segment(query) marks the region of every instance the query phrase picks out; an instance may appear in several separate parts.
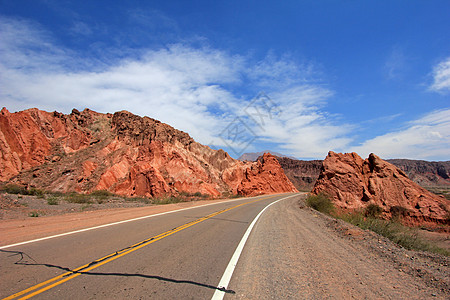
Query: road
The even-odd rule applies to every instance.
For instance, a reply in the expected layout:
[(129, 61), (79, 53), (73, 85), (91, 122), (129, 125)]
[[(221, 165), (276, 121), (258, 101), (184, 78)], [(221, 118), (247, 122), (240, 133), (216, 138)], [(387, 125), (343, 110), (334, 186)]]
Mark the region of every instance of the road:
[(225, 299), (409, 299), (450, 299), (449, 258), (402, 249), (373, 233), (362, 230), (343, 222), (338, 222), (330, 217), (323, 215), (304, 206), (304, 201), (297, 198), (281, 201), (265, 212), (254, 228), (243, 251), (228, 288), (234, 290), (236, 294), (225, 295)]
[[(108, 299), (115, 298), (150, 299), (208, 299), (213, 295), (227, 265), (248, 226), (259, 212), (270, 203), (289, 196), (285, 194), (242, 199), (195, 208), (74, 234), (8, 248), (0, 250), (1, 298), (16, 294), (15, 300), (30, 295), (38, 299)], [(96, 260), (96, 264), (88, 265)]]
[(342, 230), (334, 227), (335, 221), (308, 208), (302, 208), (304, 195), (298, 194), (289, 196), (285, 194), (242, 199), (185, 210), (32, 243), (0, 249), (0, 298), (16, 294), (13, 299), (30, 296), (39, 299), (208, 299), (217, 293), (217, 288), (235, 250), (255, 217), (264, 210), (250, 234), (226, 290), (224, 299), (449, 299), (449, 259), (410, 252), (396, 247), (373, 234), (346, 227)]

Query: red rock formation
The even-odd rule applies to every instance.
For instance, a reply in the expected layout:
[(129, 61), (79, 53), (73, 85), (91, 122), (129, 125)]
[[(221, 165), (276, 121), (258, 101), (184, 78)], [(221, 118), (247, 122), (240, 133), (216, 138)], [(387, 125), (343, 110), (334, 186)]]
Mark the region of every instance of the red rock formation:
[(365, 161), (355, 153), (338, 154), (330, 151), (323, 163), (320, 175), (312, 192), (316, 194), (324, 192), (331, 196), (337, 206), (346, 209), (360, 209), (366, 207), (369, 203), (373, 203), (383, 208), (384, 217), (391, 217), (391, 207), (400, 206), (408, 209), (407, 221), (411, 223), (422, 223), (432, 222), (444, 224), (448, 224), (449, 220), (450, 202), (444, 198), (431, 193), (409, 179), (402, 170), (372, 154)]
[(265, 153), (252, 167), (245, 170), (243, 179), (237, 189), (240, 194), (249, 195), (256, 195), (264, 193), (291, 192), (298, 192), (294, 186), (285, 175), (283, 170), (275, 157), (269, 153)]
[(58, 140), (58, 146), (63, 148), (64, 152), (72, 152), (89, 146), (89, 133), (81, 129), (77, 124), (79, 113), (66, 116), (55, 112), (51, 113), (35, 109), (31, 109), (12, 114), (4, 107), (0, 113), (0, 148), (1, 152), (0, 163), (0, 180), (6, 180), (15, 175), (19, 174), (22, 170), (26, 170), (44, 163), (50, 154), (57, 151), (53, 148)]
[(142, 118), (125, 111), (118, 112), (113, 115), (97, 113), (87, 109), (81, 112), (74, 109), (70, 115), (46, 112), (33, 109), (11, 114), (4, 108), (0, 115), (0, 181), (11, 181), (29, 186), (64, 192), (72, 191), (89, 192), (96, 190), (106, 190), (126, 196), (146, 196), (150, 197), (183, 192), (194, 193), (198, 192), (214, 196), (239, 193), (244, 195), (292, 191), (292, 185), (286, 178), (279, 164), (268, 158), (268, 163), (263, 162), (253, 163), (235, 160), (222, 150), (217, 151), (196, 142), (187, 134), (159, 121), (146, 117)]

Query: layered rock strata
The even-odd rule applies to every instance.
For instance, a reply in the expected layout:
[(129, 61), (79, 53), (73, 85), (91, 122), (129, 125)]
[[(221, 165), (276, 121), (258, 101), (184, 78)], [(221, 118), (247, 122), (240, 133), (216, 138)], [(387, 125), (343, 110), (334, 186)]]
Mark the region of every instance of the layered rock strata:
[(372, 203), (381, 207), (386, 218), (392, 217), (396, 210), (401, 208), (405, 221), (414, 224), (434, 223), (449, 224), (450, 202), (443, 197), (437, 196), (410, 180), (402, 170), (372, 154), (365, 161), (355, 153), (338, 153), (330, 152), (322, 164), (321, 172), (312, 192), (313, 194), (327, 193), (338, 207), (352, 210), (365, 208), (368, 204)]
[[(142, 117), (123, 111), (112, 114), (103, 114), (87, 109), (81, 112), (75, 109), (68, 115), (56, 112), (49, 112), (33, 109), (11, 113), (4, 107), (0, 113), (0, 182), (12, 182), (28, 186), (63, 192), (75, 191), (88, 193), (97, 190), (105, 190), (125, 196), (143, 196), (152, 197), (183, 192), (207, 194), (213, 196), (224, 194), (237, 194), (248, 195), (296, 191), (279, 166), (269, 156), (266, 160), (270, 163), (261, 162), (254, 163), (235, 160), (222, 150), (215, 150), (194, 141), (188, 134), (149, 117)], [(254, 176), (250, 176), (255, 168), (262, 171)], [(269, 179), (277, 184), (260, 184)]]

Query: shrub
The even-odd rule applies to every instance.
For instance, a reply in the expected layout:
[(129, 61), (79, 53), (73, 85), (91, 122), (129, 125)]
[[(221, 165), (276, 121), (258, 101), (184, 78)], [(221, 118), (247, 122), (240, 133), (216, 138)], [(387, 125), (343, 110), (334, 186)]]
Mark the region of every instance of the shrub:
[(354, 212), (349, 214), (344, 214), (337, 216), (341, 219), (365, 230), (370, 230), (387, 238), (393, 242), (407, 249), (411, 249), (423, 251), (429, 251), (449, 256), (450, 252), (447, 250), (429, 244), (421, 240), (418, 235), (418, 228), (410, 228), (396, 222), (379, 219), (372, 217), (366, 217), (362, 212)]
[(36, 211), (31, 212), (29, 213), (29, 217), (39, 217), (39, 213)]
[(45, 193), (43, 192), (45, 191), (36, 188), (32, 188), (26, 192), (28, 192), (28, 195), (33, 195), (38, 197), (39, 198), (43, 198)]
[(390, 212), (391, 214), (393, 219), (397, 219), (398, 218), (407, 216), (409, 211), (407, 208), (400, 206), (393, 206), (390, 208)]
[(200, 198), (206, 198), (210, 196), (206, 194), (202, 194), (201, 192), (197, 192), (192, 195), (192, 196)]
[(24, 186), (19, 185), (15, 184), (5, 184), (0, 190), (10, 194), (30, 195), (37, 196), (42, 199), (44, 195), (44, 191), (36, 188), (30, 188), (29, 190)]
[(334, 210), (334, 205), (330, 199), (329, 196), (323, 193), (320, 193), (317, 195), (310, 194), (307, 198), (306, 201), (306, 205), (316, 210), (327, 214), (331, 214)]
[(89, 195), (75, 193), (71, 193), (67, 195), (66, 195), (64, 199), (68, 202), (72, 203), (87, 204), (93, 203), (92, 202), (90, 198)]
[(183, 191), (179, 193), (179, 196), (183, 198), (208, 198), (209, 196), (210, 195), (204, 194), (203, 194), (200, 192), (191, 193)]
[(142, 197), (124, 197), (123, 199), (127, 201), (137, 202), (141, 202), (146, 204), (150, 204), (151, 202), (148, 198)]
[(56, 197), (49, 197), (47, 200), (48, 205), (58, 205), (59, 203), (58, 198)]
[(114, 194), (106, 190), (98, 190), (91, 192), (90, 195), (96, 197), (102, 198), (106, 198), (109, 197), (114, 196)]
[(376, 218), (382, 213), (383, 209), (379, 206), (375, 204), (371, 203), (365, 209), (364, 215), (367, 217), (371, 217)]
[(27, 195), (28, 193), (28, 192), (24, 186), (20, 186), (16, 184), (6, 184), (0, 189), (3, 191), (10, 194), (16, 194)]

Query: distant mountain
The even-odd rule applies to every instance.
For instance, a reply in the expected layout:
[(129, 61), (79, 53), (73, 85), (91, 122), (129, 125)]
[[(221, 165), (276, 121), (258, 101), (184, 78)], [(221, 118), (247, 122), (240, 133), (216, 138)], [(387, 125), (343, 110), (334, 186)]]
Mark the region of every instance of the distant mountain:
[(292, 159), (296, 159), (296, 158), (289, 156), (284, 155), (280, 153), (272, 151), (273, 150), (265, 150), (265, 151), (249, 153), (245, 153), (241, 155), (238, 159), (238, 160), (245, 161), (255, 161), (261, 156), (265, 153), (269, 153), (275, 156), (280, 157), (288, 157)]
[(450, 185), (450, 161), (431, 162), (427, 161), (419, 160), (397, 159), (390, 159), (386, 161), (396, 166), (406, 173), (410, 179), (424, 187), (441, 187)]
[(279, 163), (283, 169), (285, 173), (288, 178), (294, 185), (299, 191), (311, 191), (319, 175), (322, 164), (322, 160), (317, 160), (307, 161), (294, 159), (287, 157), (276, 157)]

